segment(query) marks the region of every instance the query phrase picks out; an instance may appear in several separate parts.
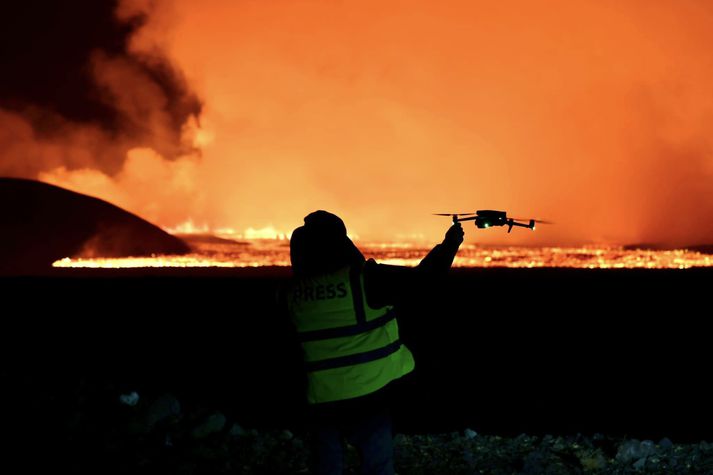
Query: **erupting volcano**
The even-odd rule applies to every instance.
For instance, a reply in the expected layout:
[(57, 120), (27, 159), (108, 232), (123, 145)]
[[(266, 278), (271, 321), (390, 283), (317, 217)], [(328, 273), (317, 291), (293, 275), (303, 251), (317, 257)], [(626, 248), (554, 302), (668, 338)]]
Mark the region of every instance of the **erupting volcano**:
[[(466, 440), (453, 437), (447, 468), (423, 457), (422, 443), (400, 441), (395, 462), (399, 473), (575, 473), (599, 472), (703, 473), (713, 467), (711, 426), (708, 341), (700, 311), (710, 287), (713, 251), (713, 2), (694, 0), (557, 0), (534, 2), (343, 0), (75, 0), (68, 2), (8, 1), (0, 20), (0, 281), (7, 367), (9, 434), (16, 439), (22, 463), (47, 461), (53, 465), (30, 471), (117, 472), (304, 473), (308, 450), (298, 435), (306, 432), (305, 384), (331, 406), (344, 398), (362, 410), (384, 402), (382, 388), (394, 388), (394, 433), (461, 432)], [(522, 435), (511, 461), (500, 450), (475, 450), (481, 433), (543, 436), (539, 448)], [(668, 438), (695, 442), (700, 451), (687, 460)], [(295, 297), (295, 282), (316, 280), (314, 298)], [(265, 427), (282, 431), (270, 444), (255, 435)], [(378, 413), (379, 428), (388, 436), (388, 417)]]

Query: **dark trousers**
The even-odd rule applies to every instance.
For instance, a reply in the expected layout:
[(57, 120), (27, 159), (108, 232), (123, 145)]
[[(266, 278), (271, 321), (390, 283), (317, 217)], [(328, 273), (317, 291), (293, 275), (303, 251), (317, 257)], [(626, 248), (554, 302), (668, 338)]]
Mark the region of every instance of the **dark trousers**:
[(359, 412), (312, 416), (311, 425), (311, 470), (314, 475), (341, 475), (344, 469), (345, 441), (356, 448), (360, 459), (360, 473), (372, 475), (394, 475), (392, 421), (388, 409), (383, 408), (370, 413)]

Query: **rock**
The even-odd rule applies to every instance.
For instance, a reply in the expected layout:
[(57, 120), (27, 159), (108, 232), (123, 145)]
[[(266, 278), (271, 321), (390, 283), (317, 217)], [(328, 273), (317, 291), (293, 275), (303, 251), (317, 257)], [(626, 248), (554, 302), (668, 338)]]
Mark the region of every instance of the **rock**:
[(470, 467), (472, 468), (475, 466), (476, 462), (475, 458), (472, 451), (468, 448), (463, 449), (463, 459), (466, 464)]
[(646, 451), (647, 455), (654, 452), (655, 450), (655, 444), (653, 441), (649, 440), (645, 440), (641, 442), (641, 446), (642, 450)]
[(161, 396), (152, 403), (147, 412), (146, 418), (146, 422), (149, 429), (159, 422), (173, 416), (177, 416), (180, 414), (181, 408), (179, 401), (173, 396), (167, 393)]
[(589, 470), (595, 471), (604, 469), (607, 465), (607, 461), (604, 455), (600, 449), (596, 449), (592, 451), (587, 451), (580, 454), (579, 458), (581, 464), (584, 469)]
[(292, 439), (294, 437), (292, 433), (288, 430), (285, 429), (280, 433), (279, 438), (284, 441), (288, 441)]
[(235, 423), (234, 423), (230, 430), (230, 435), (236, 437), (240, 437), (244, 436), (248, 434), (239, 424)]
[(633, 468), (637, 469), (638, 470), (642, 470), (645, 468), (647, 460), (647, 457), (642, 457), (633, 464)]
[(523, 462), (523, 467), (522, 474), (540, 474), (544, 473), (545, 463), (545, 457), (543, 453), (539, 450), (533, 450), (524, 457)]
[(560, 436), (557, 436), (554, 440), (552, 447), (554, 450), (559, 452), (568, 450), (569, 448), (569, 444), (566, 439)]
[(623, 463), (629, 463), (633, 461), (638, 461), (643, 458), (645, 458), (652, 454), (655, 450), (655, 446), (653, 442), (649, 440), (641, 441), (634, 439), (622, 443), (616, 456), (617, 460)]
[(304, 442), (300, 439), (299, 438), (295, 438), (291, 440), (291, 443), (294, 449), (300, 451), (305, 450), (305, 446)]
[(470, 440), (475, 438), (477, 436), (477, 432), (476, 432), (469, 428), (466, 428), (464, 432), (465, 437)]
[(673, 447), (673, 444), (671, 440), (667, 438), (664, 438), (659, 441), (658, 446), (663, 449), (665, 450), (669, 449)]
[(137, 405), (140, 398), (137, 392), (134, 391), (128, 394), (123, 394), (119, 396), (119, 403), (126, 405), (133, 407)]
[(626, 441), (621, 444), (615, 458), (619, 461), (626, 463), (639, 458), (639, 445), (640, 445), (638, 440), (632, 440), (630, 441)]
[(205, 438), (210, 435), (221, 431), (225, 426), (227, 419), (222, 413), (218, 412), (209, 416), (199, 425), (193, 429), (192, 436), (197, 439)]

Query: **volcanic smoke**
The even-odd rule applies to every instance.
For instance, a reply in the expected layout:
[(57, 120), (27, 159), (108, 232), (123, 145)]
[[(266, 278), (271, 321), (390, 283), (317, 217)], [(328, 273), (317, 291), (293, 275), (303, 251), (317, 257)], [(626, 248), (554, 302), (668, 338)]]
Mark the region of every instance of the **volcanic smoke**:
[(189, 221), (211, 228), (273, 227), (288, 232), (314, 209), (327, 209), (343, 217), (350, 233), (372, 240), (440, 240), (448, 222), (429, 214), (501, 208), (516, 216), (545, 218), (558, 224), (512, 235), (466, 228), (466, 241), (517, 244), (650, 243), (682, 245), (713, 243), (713, 90), (709, 85), (713, 70), (713, 5), (691, 0), (665, 2), (557, 0), (544, 7), (539, 3), (342, 1), (124, 1), (106, 6), (86, 0), (64, 12), (21, 6), (11, 7), (15, 27), (3, 28), (2, 41), (16, 48), (3, 70), (9, 77), (0, 88), (0, 175), (36, 178), (106, 199), (167, 228)]

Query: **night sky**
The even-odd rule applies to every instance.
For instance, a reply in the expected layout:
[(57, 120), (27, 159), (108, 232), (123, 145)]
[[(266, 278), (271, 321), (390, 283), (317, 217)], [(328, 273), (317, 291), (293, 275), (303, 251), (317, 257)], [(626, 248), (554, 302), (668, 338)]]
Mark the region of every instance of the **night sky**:
[(502, 5), (483, 2), (272, 1), (169, 1), (155, 0), (44, 2), (33, 0), (3, 5), (0, 64), (0, 175), (38, 179), (103, 198), (169, 228), (188, 222), (210, 228), (273, 228), (287, 232), (299, 225), (304, 214), (323, 208), (343, 216), (350, 233), (366, 239), (441, 239), (447, 221), (430, 213), (502, 209), (514, 215), (553, 220), (558, 225), (511, 235), (467, 229), (466, 242), (529, 244), (656, 243), (675, 245), (713, 243), (713, 90), (709, 85), (713, 70), (713, 6), (700, 1), (554, 1), (546, 7), (530, 2)]

